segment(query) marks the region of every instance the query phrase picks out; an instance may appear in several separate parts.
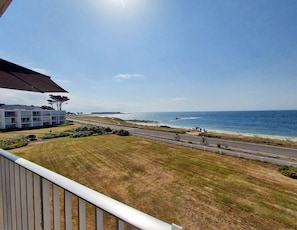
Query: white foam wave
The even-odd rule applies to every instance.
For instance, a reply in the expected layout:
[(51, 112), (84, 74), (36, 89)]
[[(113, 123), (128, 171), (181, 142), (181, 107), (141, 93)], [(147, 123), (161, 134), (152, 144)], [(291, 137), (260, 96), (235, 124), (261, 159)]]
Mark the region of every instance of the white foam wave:
[(182, 118), (177, 117), (177, 118), (169, 121), (173, 122), (171, 121), (185, 120), (194, 120), (202, 118), (200, 117), (180, 117)]
[(259, 137), (273, 139), (286, 140), (297, 141), (297, 137), (284, 136), (276, 135), (261, 134), (249, 133), (239, 132), (229, 131), (219, 130), (211, 129), (207, 129), (207, 131), (211, 131), (213, 132), (227, 134), (236, 135), (240, 135), (250, 137)]

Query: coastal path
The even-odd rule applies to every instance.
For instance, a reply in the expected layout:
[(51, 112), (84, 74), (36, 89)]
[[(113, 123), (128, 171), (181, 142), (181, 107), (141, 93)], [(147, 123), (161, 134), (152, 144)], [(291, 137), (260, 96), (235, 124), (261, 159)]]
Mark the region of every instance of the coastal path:
[[(188, 134), (179, 134), (180, 138), (180, 142), (175, 140), (175, 133), (170, 132), (158, 131), (136, 128), (127, 127), (114, 125), (109, 125), (96, 122), (84, 121), (74, 119), (70, 119), (75, 122), (94, 125), (110, 127), (112, 129), (118, 130), (121, 129), (127, 130), (133, 135), (156, 140), (179, 145), (188, 146), (188, 147), (202, 149), (222, 154), (233, 155), (239, 157), (258, 160), (273, 163), (279, 164), (292, 165), (297, 166), (297, 149), (293, 148), (288, 148), (284, 147), (253, 143), (214, 138), (207, 138), (208, 145), (201, 145), (201, 137)], [(219, 149), (218, 145), (222, 146)]]

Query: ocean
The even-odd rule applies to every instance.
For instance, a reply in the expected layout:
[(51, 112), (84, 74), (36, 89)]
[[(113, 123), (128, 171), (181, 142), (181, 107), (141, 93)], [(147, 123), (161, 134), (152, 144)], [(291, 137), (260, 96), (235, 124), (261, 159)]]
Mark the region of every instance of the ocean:
[(127, 120), (147, 120), (159, 122), (159, 125), (165, 125), (173, 127), (192, 128), (199, 127), (211, 131), (249, 135), (254, 135), (265, 136), (275, 138), (283, 138), (297, 140), (297, 110), (290, 110), (286, 111), (236, 111), (214, 112), (156, 112), (134, 113), (125, 113), (113, 115), (112, 116)]

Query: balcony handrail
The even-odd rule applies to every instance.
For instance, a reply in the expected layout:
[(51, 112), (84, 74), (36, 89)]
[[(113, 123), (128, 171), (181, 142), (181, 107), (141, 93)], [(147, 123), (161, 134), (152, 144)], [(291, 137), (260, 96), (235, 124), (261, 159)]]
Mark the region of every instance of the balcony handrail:
[(0, 155), (7, 159), (41, 177), (65, 190), (100, 209), (108, 213), (122, 221), (127, 223), (140, 229), (149, 230), (182, 230), (183, 228), (177, 225), (173, 224), (169, 224), (165, 222), (120, 202), (98, 192), (61, 175), (25, 159), (17, 156), (8, 152), (4, 150), (0, 149)]

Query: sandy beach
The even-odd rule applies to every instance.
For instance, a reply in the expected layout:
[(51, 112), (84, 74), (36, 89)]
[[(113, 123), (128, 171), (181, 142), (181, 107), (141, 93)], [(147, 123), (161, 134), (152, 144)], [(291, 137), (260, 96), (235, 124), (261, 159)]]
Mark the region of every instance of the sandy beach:
[(146, 126), (158, 126), (160, 125), (159, 122), (155, 121), (147, 120), (127, 120), (125, 121), (131, 124), (141, 125)]

